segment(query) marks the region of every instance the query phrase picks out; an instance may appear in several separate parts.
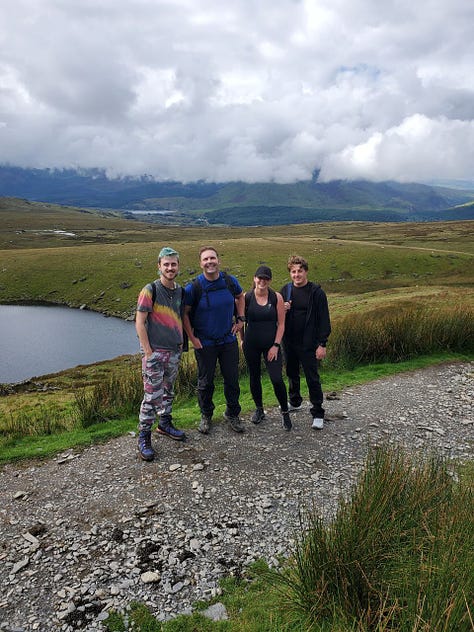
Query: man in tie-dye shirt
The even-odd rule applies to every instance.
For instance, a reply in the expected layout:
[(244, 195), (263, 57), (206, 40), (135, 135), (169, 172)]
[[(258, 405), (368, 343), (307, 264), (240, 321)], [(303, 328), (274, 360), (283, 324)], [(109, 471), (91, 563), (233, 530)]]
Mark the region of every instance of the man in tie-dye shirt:
[(185, 440), (184, 432), (175, 428), (172, 422), (172, 404), (174, 396), (174, 384), (176, 379), (183, 346), (182, 312), (184, 308), (183, 289), (174, 281), (179, 271), (179, 253), (169, 247), (163, 247), (159, 254), (158, 263), (159, 279), (146, 285), (141, 291), (138, 298), (135, 324), (142, 356), (142, 371), (144, 387), (144, 394), (139, 413), (139, 425), (138, 452), (143, 460), (150, 461), (154, 459), (155, 453), (152, 446), (151, 435), (152, 426), (159, 414), (158, 432), (176, 440)]

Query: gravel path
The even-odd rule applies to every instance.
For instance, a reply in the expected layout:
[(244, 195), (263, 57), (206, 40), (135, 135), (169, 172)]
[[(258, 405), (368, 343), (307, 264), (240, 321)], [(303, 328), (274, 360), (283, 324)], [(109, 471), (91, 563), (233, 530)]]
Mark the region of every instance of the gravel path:
[(245, 435), (235, 435), (224, 422), (216, 424), (210, 437), (191, 430), (184, 445), (156, 435), (154, 440), (159, 456), (152, 464), (137, 460), (134, 437), (128, 436), (78, 452), (72, 451), (43, 463), (5, 466), (0, 473), (0, 630), (14, 632), (65, 630), (100, 630), (109, 610), (126, 608), (132, 599), (147, 602), (157, 617), (164, 620), (189, 609), (194, 601), (218, 595), (218, 579), (229, 572), (237, 573), (261, 556), (274, 564), (279, 555), (288, 553), (300, 506), (314, 503), (323, 514), (332, 513), (341, 492), (347, 491), (362, 464), (369, 444), (392, 443), (423, 451), (434, 448), (444, 455), (464, 460), (473, 458), (473, 426), (474, 363), (454, 363), (391, 377), (333, 395), (326, 403), (327, 423), (322, 431), (313, 431), (308, 409), (292, 414), (294, 428), (289, 434), (282, 429), (278, 410), (270, 410), (261, 426), (254, 426), (245, 418)]

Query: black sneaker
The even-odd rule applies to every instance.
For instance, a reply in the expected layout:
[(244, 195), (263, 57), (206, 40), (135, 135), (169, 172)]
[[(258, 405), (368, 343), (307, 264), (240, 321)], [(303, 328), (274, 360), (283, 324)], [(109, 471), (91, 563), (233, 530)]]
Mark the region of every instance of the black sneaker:
[(290, 417), (290, 415), (288, 411), (284, 412), (282, 412), (282, 422), (283, 426), (286, 431), (290, 431), (292, 428), (292, 423)]
[(186, 437), (185, 433), (181, 430), (175, 428), (171, 421), (166, 422), (160, 422), (156, 430), (157, 432), (170, 438), (177, 441), (185, 441)]
[(232, 429), (233, 430), (238, 433), (242, 433), (244, 432), (244, 428), (240, 419), (238, 416), (233, 416), (229, 415), (226, 413), (224, 413), (224, 417), (229, 423)]
[(251, 422), (254, 424), (260, 424), (265, 418), (265, 412), (263, 408), (264, 407), (257, 407), (251, 418)]

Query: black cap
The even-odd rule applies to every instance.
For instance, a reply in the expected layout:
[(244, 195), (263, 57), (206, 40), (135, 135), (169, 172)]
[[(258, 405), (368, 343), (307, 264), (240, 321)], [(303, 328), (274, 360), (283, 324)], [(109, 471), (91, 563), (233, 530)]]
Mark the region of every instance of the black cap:
[(272, 278), (272, 272), (270, 268), (268, 266), (262, 265), (263, 266), (259, 266), (255, 273), (255, 277), (259, 277), (264, 278), (271, 280)]

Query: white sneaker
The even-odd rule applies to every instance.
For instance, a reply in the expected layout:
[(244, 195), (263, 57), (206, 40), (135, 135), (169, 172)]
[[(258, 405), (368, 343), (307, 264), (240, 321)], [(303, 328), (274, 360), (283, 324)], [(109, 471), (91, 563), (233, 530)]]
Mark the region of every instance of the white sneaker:
[(322, 429), (324, 426), (324, 419), (322, 418), (314, 418), (313, 421), (312, 425), (312, 429)]

